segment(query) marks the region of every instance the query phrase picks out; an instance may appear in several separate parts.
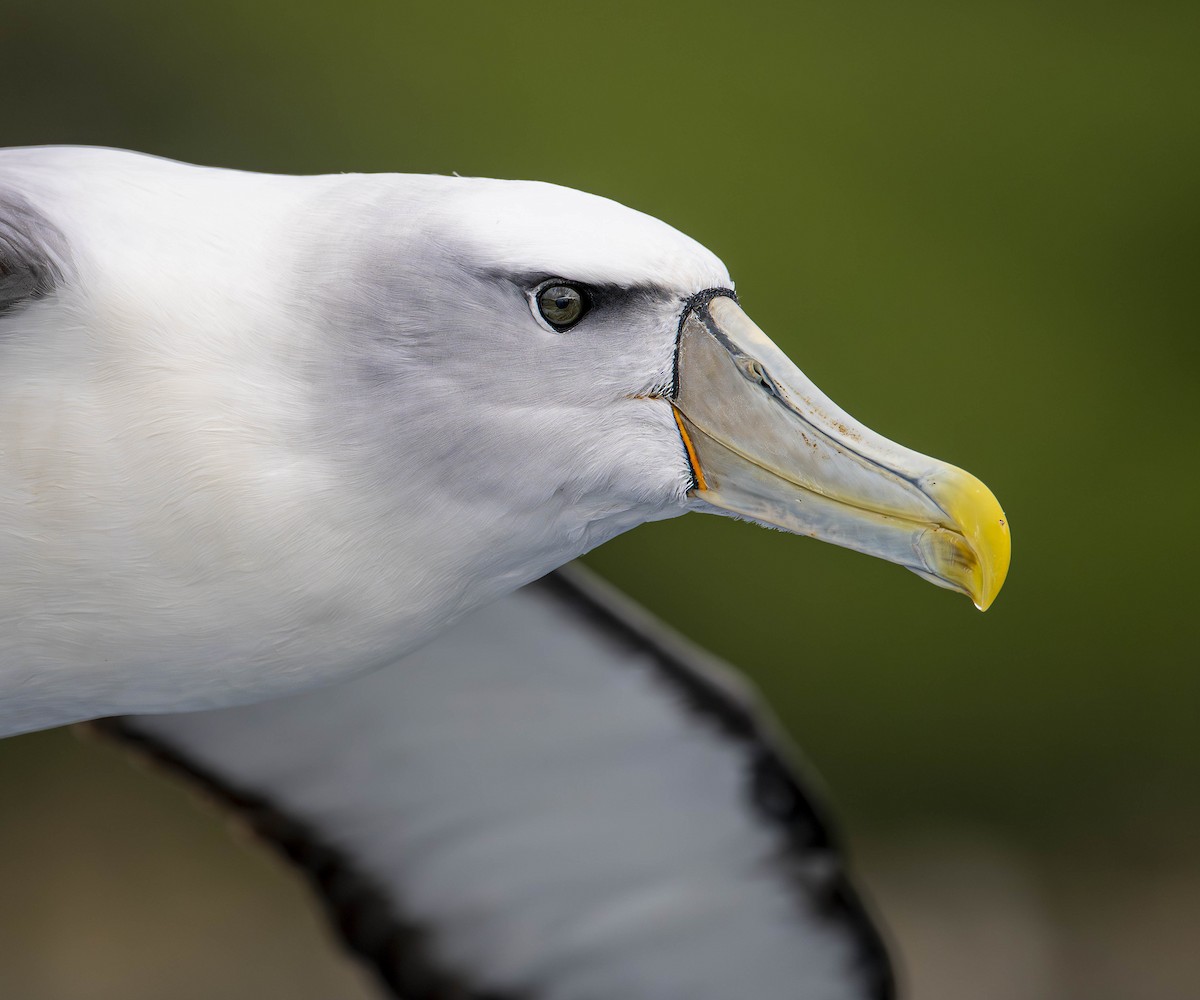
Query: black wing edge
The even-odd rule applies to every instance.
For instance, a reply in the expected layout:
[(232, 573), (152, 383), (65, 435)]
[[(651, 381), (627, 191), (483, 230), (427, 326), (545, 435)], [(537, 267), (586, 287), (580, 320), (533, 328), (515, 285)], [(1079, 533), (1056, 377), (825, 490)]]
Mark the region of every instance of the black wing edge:
[[(660, 677), (689, 708), (733, 740), (750, 747), (753, 762), (749, 794), (755, 808), (785, 834), (788, 856), (781, 860), (805, 900), (814, 898), (814, 880), (803, 859), (814, 851), (839, 859), (833, 871), (821, 872), (816, 894), (826, 919), (844, 925), (858, 943), (861, 967), (874, 1000), (895, 1000), (897, 993), (890, 955), (876, 920), (850, 881), (824, 811), (801, 781), (804, 768), (773, 722), (718, 661), (687, 641), (591, 572), (570, 565), (529, 585), (585, 618), (632, 651), (651, 654)], [(314, 829), (284, 813), (264, 796), (248, 794), (118, 717), (82, 724), (91, 731), (114, 740), (171, 775), (184, 779), (300, 871), (311, 887), (345, 946), (373, 971), (398, 1000), (522, 1000), (512, 995), (478, 991), (439, 964), (429, 948), (430, 931), (402, 914), (402, 907), (364, 874), (348, 856), (326, 844)]]
[(524, 1000), (518, 997), (474, 989), (436, 961), (429, 943), (431, 933), (417, 922), (406, 918), (397, 904), (343, 852), (329, 846), (313, 828), (285, 813), (262, 795), (247, 794), (159, 740), (133, 728), (124, 718), (116, 717), (78, 724), (84, 731), (118, 743), (144, 761), (189, 785), (240, 827), (247, 830), (296, 869), (311, 888), (342, 943), (365, 965), (397, 1000)]

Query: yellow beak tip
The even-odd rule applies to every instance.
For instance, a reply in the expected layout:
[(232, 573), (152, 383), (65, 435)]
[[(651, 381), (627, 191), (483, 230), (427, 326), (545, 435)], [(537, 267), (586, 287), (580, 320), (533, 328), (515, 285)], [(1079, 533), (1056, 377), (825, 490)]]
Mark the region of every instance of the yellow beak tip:
[(969, 596), (977, 609), (984, 612), (993, 604), (1005, 582), (1011, 558), (1011, 541), (1008, 520), (992, 492), (977, 478), (956, 467), (942, 466), (925, 486), (926, 493), (944, 512), (946, 519), (940, 531), (931, 532), (927, 537), (927, 564), (932, 578)]
[(1008, 520), (992, 492), (981, 481), (957, 468), (953, 477), (946, 477), (948, 489), (939, 490), (938, 500), (955, 522), (974, 554), (976, 566), (968, 587), (973, 602), (980, 611), (986, 611), (994, 602), (1006, 580), (1011, 558), (1011, 540)]

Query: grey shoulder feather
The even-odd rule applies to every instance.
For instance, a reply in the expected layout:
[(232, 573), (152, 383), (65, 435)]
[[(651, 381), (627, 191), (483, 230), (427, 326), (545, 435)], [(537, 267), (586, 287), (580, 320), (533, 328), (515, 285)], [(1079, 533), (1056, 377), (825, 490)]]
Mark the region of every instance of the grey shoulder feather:
[(69, 267), (70, 253), (67, 241), (63, 233), (19, 192), (0, 184), (0, 316), (18, 309), (51, 293), (64, 282)]

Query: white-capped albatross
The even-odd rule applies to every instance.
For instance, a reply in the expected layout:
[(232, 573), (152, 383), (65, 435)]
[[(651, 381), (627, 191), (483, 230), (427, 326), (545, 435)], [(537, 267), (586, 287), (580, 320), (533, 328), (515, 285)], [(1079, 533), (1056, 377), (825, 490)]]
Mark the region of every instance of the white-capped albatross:
[(370, 958), (397, 995), (410, 998), (799, 997), (826, 1000), (890, 996), (888, 963), (784, 754), (729, 676), (586, 577), (545, 574), (635, 524), (696, 510), (740, 516), (881, 556), (988, 607), (1008, 571), (1008, 528), (995, 498), (968, 473), (900, 447), (861, 426), (818, 391), (742, 312), (725, 268), (708, 250), (659, 221), (600, 198), (542, 183), (405, 175), (272, 176), (191, 166), (111, 149), (41, 148), (0, 151), (0, 735), (122, 714), (122, 734), (221, 793), (310, 870), (354, 947)]

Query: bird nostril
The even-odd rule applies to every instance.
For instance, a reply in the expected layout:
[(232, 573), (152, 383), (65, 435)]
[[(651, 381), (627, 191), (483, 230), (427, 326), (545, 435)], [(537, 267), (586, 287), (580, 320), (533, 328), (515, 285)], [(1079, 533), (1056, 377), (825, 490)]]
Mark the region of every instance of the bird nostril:
[(744, 376), (751, 381), (756, 383), (773, 396), (778, 396), (778, 391), (773, 380), (766, 371), (761, 362), (755, 359), (747, 359), (742, 366)]

